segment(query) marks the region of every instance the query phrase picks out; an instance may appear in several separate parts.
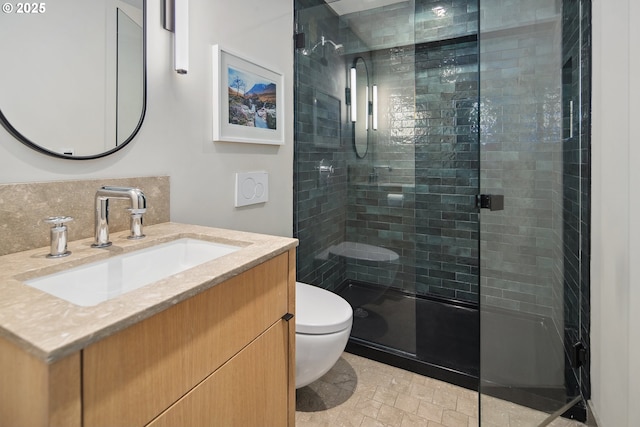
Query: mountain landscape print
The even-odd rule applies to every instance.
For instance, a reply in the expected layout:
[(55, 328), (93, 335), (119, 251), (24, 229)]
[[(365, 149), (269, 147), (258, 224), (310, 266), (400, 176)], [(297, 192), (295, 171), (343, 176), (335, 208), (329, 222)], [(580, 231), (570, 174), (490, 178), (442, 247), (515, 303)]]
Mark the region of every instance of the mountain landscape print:
[(229, 110), (229, 124), (243, 126), (277, 130), (276, 115), (276, 101), (277, 87), (275, 83), (266, 79), (261, 76), (229, 66), (228, 67), (228, 88)]

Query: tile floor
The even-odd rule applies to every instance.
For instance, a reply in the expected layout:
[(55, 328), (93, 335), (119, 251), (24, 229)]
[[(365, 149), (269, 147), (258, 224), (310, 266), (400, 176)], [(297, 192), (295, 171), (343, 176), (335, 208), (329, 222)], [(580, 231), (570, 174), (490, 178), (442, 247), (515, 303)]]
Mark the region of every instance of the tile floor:
[[(296, 427), (337, 427), (348, 426), (371, 427), (475, 427), (479, 426), (477, 393), (463, 388), (347, 353), (344, 353), (331, 371), (314, 383), (297, 391)], [(489, 397), (483, 398), (483, 414), (482, 427), (534, 427), (544, 420), (548, 415), (521, 406)], [(585, 424), (559, 418), (548, 425), (555, 427), (581, 427)]]

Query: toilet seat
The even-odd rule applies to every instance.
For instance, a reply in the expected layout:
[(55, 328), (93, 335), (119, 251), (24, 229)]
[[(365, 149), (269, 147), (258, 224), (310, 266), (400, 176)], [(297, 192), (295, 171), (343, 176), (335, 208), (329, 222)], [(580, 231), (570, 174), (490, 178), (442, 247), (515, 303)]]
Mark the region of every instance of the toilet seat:
[(307, 284), (296, 282), (296, 333), (309, 334), (328, 334), (338, 332), (351, 327), (352, 323), (352, 308), (348, 302), (339, 296), (329, 291)]

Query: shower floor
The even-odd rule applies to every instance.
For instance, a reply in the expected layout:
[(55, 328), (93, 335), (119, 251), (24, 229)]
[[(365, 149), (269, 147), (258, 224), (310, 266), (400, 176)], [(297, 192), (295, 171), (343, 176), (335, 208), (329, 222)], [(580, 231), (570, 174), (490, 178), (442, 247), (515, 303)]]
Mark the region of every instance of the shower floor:
[[(382, 291), (377, 286), (355, 281), (346, 281), (335, 291), (354, 307), (354, 322), (347, 351), (362, 356), (473, 390), (478, 390), (480, 365), (480, 317), (478, 307), (471, 304), (411, 295), (390, 288)], [(502, 311), (485, 310), (483, 314), (483, 346), (484, 352), (482, 393), (491, 395), (540, 410), (552, 412), (568, 400), (564, 386), (564, 358), (551, 350), (558, 347), (551, 329), (549, 319)]]
[[(337, 293), (349, 302), (354, 308), (354, 320), (351, 337), (352, 343), (363, 344), (387, 353), (390, 357), (397, 356), (402, 359), (386, 362), (396, 365), (403, 365), (403, 361), (413, 366), (399, 366), (427, 375), (469, 388), (477, 388), (477, 380), (479, 373), (479, 317), (477, 308), (470, 306), (417, 297), (392, 289), (388, 289), (381, 293), (376, 287), (359, 282), (349, 281), (344, 283), (337, 289)], [(351, 345), (346, 350), (353, 352), (355, 346)]]

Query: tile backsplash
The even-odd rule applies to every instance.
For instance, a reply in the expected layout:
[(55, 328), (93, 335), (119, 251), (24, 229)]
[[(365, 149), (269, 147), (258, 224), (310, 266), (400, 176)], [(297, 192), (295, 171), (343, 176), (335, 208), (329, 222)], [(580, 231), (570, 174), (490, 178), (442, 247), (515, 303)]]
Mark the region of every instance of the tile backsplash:
[[(4, 184), (0, 185), (0, 256), (20, 251), (49, 246), (49, 225), (43, 221), (49, 216), (70, 216), (75, 219), (67, 224), (69, 241), (92, 237), (94, 233), (94, 197), (97, 189), (105, 185), (136, 187), (144, 191), (147, 201), (147, 211), (144, 215), (144, 225), (150, 225), (170, 221), (170, 183), (168, 175), (158, 177), (145, 177), (26, 183)], [(127, 200), (110, 200), (110, 233), (129, 229), (129, 217), (125, 209), (129, 207)]]

